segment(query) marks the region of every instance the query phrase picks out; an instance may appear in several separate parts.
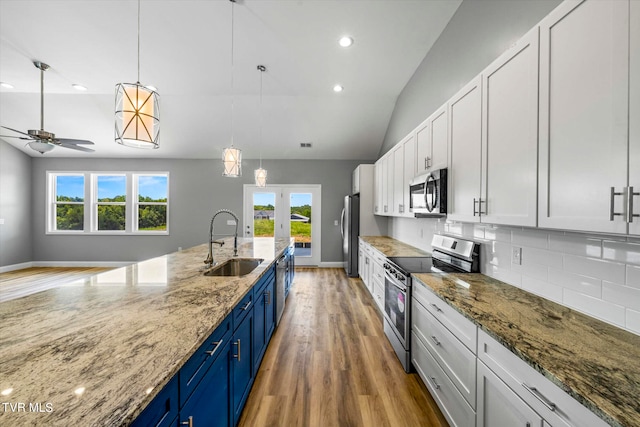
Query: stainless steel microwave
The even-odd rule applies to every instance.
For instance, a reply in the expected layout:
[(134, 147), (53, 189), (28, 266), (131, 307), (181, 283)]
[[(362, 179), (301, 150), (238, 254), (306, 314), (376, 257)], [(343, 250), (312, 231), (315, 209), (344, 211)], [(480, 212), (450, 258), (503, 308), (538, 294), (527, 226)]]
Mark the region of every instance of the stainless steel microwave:
[(415, 217), (442, 217), (446, 216), (447, 210), (447, 168), (420, 175), (411, 180), (410, 185), (410, 212), (414, 213)]

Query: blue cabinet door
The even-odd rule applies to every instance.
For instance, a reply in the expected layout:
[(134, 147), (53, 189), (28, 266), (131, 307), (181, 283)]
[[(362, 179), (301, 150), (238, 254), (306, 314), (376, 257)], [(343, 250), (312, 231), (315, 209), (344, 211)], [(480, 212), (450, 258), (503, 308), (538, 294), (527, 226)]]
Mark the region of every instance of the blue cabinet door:
[[(230, 374), (232, 345), (228, 342), (223, 351), (209, 369), (180, 411), (177, 425), (186, 425), (216, 427), (228, 427), (232, 425), (230, 394), (231, 386), (230, 382), (231, 378)], [(188, 423), (191, 417), (191, 424)]]
[(178, 380), (176, 375), (160, 392), (139, 416), (135, 420), (131, 425), (133, 427), (166, 427), (175, 425), (175, 420), (178, 413)]
[(265, 349), (268, 344), (271, 337), (275, 329), (276, 312), (275, 307), (275, 276), (273, 276), (270, 282), (267, 286), (265, 292), (266, 301), (265, 306), (265, 332), (266, 330)]
[(253, 324), (254, 320), (254, 312), (252, 309), (237, 328), (233, 336), (231, 344), (232, 362), (232, 372), (233, 382), (232, 387), (233, 419), (234, 425), (237, 424), (245, 402), (247, 398), (253, 382), (253, 348), (252, 343), (254, 332)]
[(266, 318), (265, 317), (266, 303), (265, 288), (262, 288), (256, 291), (256, 295), (254, 295), (254, 322), (253, 327), (254, 331), (253, 342), (253, 372), (256, 373), (266, 346), (265, 322)]

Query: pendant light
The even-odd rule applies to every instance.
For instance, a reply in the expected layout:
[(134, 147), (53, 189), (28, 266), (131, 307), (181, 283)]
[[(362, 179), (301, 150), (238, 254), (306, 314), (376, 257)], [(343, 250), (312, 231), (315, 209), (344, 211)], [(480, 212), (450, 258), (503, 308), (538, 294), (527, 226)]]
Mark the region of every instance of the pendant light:
[[(266, 67), (263, 65), (258, 65), (257, 68), (260, 72), (260, 134), (259, 143), (262, 148), (262, 132), (263, 114), (262, 109), (263, 87), (263, 74), (266, 70)], [(260, 152), (260, 167), (254, 171), (255, 183), (256, 187), (266, 187), (267, 175), (267, 171), (262, 168), (262, 164), (261, 151)]]
[(137, 43), (138, 59), (137, 68), (138, 76), (136, 83), (120, 83), (116, 85), (115, 128), (115, 142), (130, 147), (158, 149), (159, 145), (159, 95), (154, 87), (145, 86), (140, 83), (140, 0), (138, 0), (138, 22)]
[(234, 126), (234, 4), (237, 0), (229, 0), (232, 4), (231, 13), (231, 87), (232, 94), (231, 115), (231, 147), (223, 149), (222, 155), (223, 167), (223, 176), (228, 177), (238, 177), (242, 175), (241, 160), (242, 162), (242, 152), (233, 146)]

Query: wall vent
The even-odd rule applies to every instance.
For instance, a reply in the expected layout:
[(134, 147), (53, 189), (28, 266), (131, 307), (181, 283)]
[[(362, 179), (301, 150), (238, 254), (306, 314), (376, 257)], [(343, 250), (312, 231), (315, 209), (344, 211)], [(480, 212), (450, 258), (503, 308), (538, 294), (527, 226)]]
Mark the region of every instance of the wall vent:
[(300, 143), (300, 147), (303, 148), (310, 148), (312, 147), (312, 143)]

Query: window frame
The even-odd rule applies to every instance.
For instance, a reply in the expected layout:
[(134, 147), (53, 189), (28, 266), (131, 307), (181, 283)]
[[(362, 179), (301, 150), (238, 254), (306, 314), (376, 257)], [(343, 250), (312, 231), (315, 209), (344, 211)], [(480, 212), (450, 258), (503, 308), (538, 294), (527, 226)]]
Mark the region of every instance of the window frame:
[[(169, 235), (170, 213), (170, 173), (165, 171), (54, 171), (46, 170), (47, 190), (47, 204), (45, 226), (46, 234), (61, 235), (92, 235)], [(57, 224), (56, 220), (57, 192), (57, 176), (84, 176), (84, 202), (64, 202), (64, 204), (84, 204), (84, 217), (83, 230), (60, 230), (56, 229)], [(97, 184), (99, 176), (125, 176), (126, 202), (97, 202)], [(167, 185), (166, 192), (167, 202), (139, 202), (138, 181), (139, 176), (159, 176), (166, 177)], [(166, 205), (166, 230), (152, 230), (142, 231), (138, 229), (138, 213), (140, 205)], [(125, 230), (98, 230), (98, 209), (99, 205), (125, 205)]]

